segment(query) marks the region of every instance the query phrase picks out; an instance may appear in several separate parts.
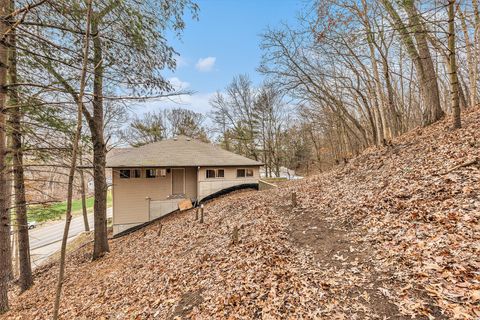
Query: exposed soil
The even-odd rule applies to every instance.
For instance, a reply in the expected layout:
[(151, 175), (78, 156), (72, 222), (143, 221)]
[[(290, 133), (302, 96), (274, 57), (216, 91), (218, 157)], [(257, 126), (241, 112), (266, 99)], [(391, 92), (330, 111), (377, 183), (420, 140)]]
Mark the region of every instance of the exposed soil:
[(203, 290), (197, 290), (193, 292), (188, 292), (182, 295), (182, 296), (169, 319), (179, 319), (177, 318), (183, 319), (187, 317), (193, 309), (201, 304), (204, 300), (201, 294)]
[(317, 213), (309, 210), (295, 210), (301, 212), (294, 215), (290, 225), (290, 234), (293, 241), (298, 245), (304, 247), (313, 252), (314, 259), (317, 268), (344, 270), (347, 273), (357, 273), (361, 270), (366, 270), (367, 275), (362, 282), (353, 286), (342, 293), (346, 300), (362, 300), (366, 302), (365, 307), (369, 309), (357, 316), (364, 317), (382, 319), (411, 319), (411, 318), (400, 314), (396, 305), (391, 302), (381, 291), (384, 286), (383, 282), (388, 280), (386, 276), (382, 276), (373, 271), (373, 266), (369, 264), (369, 252), (368, 247), (353, 240), (349, 231), (334, 227)]

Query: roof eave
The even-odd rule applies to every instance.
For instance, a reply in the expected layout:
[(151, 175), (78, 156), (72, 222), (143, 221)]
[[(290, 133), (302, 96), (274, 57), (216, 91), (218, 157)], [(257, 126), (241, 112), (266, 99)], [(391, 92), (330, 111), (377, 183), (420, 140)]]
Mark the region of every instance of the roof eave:
[[(159, 167), (157, 168), (178, 167), (232, 167), (253, 166), (264, 166), (264, 163), (258, 163), (254, 164), (202, 164), (180, 165), (148, 165), (128, 164), (108, 165), (108, 164), (104, 167), (109, 168), (135, 168), (133, 167), (140, 168), (154, 168)], [(87, 167), (86, 165), (85, 168), (92, 168), (92, 166)]]

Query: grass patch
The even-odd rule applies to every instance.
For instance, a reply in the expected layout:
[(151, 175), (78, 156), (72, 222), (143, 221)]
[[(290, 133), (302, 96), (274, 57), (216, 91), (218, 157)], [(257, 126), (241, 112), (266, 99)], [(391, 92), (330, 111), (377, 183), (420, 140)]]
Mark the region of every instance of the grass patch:
[[(43, 222), (45, 221), (62, 219), (60, 218), (66, 213), (67, 201), (57, 203), (30, 207), (27, 212), (29, 222), (30, 221)], [(72, 203), (72, 215), (74, 215), (82, 213), (82, 203), (81, 199), (75, 199)], [(86, 200), (86, 206), (88, 211), (93, 210), (94, 201), (94, 197), (88, 197)], [(112, 195), (110, 191), (107, 194), (107, 207), (112, 207)]]

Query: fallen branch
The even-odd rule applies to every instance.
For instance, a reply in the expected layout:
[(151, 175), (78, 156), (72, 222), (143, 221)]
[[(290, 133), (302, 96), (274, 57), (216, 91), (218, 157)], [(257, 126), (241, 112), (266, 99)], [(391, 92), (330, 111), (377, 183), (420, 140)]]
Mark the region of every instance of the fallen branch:
[(477, 157), (472, 160), (466, 162), (456, 166), (448, 170), (441, 175), (445, 175), (451, 172), (461, 168), (466, 167), (477, 164), (480, 164), (480, 161), (478, 157)]

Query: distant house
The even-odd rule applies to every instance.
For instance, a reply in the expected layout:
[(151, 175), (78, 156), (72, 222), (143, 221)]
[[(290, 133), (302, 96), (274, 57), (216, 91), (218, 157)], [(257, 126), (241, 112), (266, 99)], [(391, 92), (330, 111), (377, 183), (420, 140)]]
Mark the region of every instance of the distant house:
[(282, 166), (279, 169), (279, 177), (275, 172), (275, 170), (271, 170), (270, 174), (267, 173), (267, 168), (263, 167), (260, 170), (260, 177), (263, 178), (284, 178), (290, 180), (295, 180), (304, 178), (301, 176), (297, 176), (295, 171)]
[(136, 148), (124, 149), (120, 152), (109, 153), (107, 160), (107, 167), (112, 169), (113, 211), (113, 234), (118, 233), (165, 215), (176, 210), (180, 201), (187, 199), (199, 201), (210, 195), (232, 187), (246, 185), (257, 184), (259, 179), (259, 169), (263, 163), (229, 152), (211, 144), (202, 142), (183, 136), (149, 144)]

